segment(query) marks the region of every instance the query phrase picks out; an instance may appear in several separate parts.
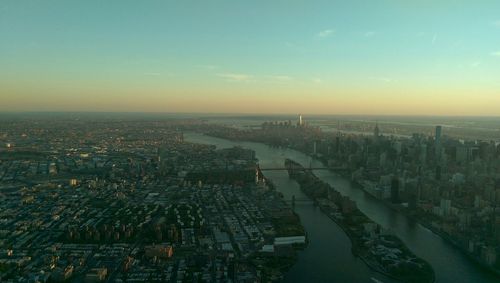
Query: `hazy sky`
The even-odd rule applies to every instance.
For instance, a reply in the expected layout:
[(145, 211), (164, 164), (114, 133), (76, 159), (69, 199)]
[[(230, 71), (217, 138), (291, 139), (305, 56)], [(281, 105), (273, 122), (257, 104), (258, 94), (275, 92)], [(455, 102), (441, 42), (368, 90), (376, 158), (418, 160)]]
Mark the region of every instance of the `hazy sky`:
[(500, 115), (500, 0), (347, 0), (340, 1), (286, 0), (275, 1), (201, 0), (155, 1), (141, 0), (0, 0), (0, 111), (117, 111), (354, 114)]

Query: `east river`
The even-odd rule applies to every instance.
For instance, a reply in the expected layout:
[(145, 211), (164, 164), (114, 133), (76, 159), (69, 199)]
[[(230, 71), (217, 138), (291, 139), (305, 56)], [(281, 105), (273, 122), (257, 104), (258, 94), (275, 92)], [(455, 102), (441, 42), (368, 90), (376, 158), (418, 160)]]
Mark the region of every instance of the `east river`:
[[(299, 252), (298, 261), (285, 276), (285, 282), (375, 282), (379, 280), (383, 282), (393, 282), (395, 281), (371, 270), (358, 258), (352, 255), (350, 241), (342, 229), (316, 207), (309, 202), (300, 202), (308, 198), (300, 191), (298, 184), (289, 178), (286, 171), (263, 171), (264, 175), (274, 183), (277, 188), (289, 201), (294, 194), (297, 200), (295, 209), (308, 234), (310, 242), (306, 249)], [(359, 209), (376, 222), (386, 228), (391, 230), (418, 256), (429, 262), (435, 270), (436, 282), (500, 282), (500, 279), (470, 260), (458, 250), (431, 231), (400, 213), (389, 208), (377, 200), (371, 197), (342, 177), (332, 172), (325, 170), (317, 170), (313, 173), (323, 180), (331, 184), (336, 190), (356, 201)], [(320, 162), (303, 153), (290, 149), (274, 148), (261, 143), (231, 141), (195, 133), (188, 133), (183, 136), (189, 142), (215, 145), (219, 148), (238, 146), (254, 150), (258, 159), (261, 168), (284, 167), (284, 160), (288, 158), (296, 161), (305, 166), (322, 167)]]

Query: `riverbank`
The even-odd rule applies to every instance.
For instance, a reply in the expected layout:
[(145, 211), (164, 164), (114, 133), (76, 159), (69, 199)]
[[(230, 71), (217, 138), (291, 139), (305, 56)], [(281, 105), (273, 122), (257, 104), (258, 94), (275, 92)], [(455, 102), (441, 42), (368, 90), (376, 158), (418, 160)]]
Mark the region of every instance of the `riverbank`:
[[(345, 232), (324, 213), (318, 207), (311, 204), (301, 203), (302, 198), (306, 198), (295, 181), (290, 179), (285, 172), (277, 171), (265, 172), (267, 177), (274, 181), (279, 192), (283, 194), (287, 201), (291, 200), (293, 195), (297, 196), (298, 200), (295, 211), (299, 214), (311, 241), (307, 249), (300, 252), (296, 263), (285, 275), (285, 282), (295, 283), (306, 282), (371, 282), (373, 278), (385, 282), (397, 281), (372, 270), (359, 258), (352, 255), (350, 240)], [(338, 175), (336, 171), (321, 170), (314, 173), (321, 179), (331, 184), (343, 195), (347, 196), (356, 201), (359, 209), (386, 228), (397, 234), (413, 252), (431, 264), (436, 273), (436, 282), (453, 282), (457, 283), (478, 282), (498, 283), (498, 277), (492, 273), (485, 270), (442, 238), (428, 229), (395, 210), (391, 209), (352, 184), (349, 180)], [(285, 158), (293, 159), (305, 165), (310, 165), (314, 167), (324, 167), (318, 159), (311, 159), (310, 155), (286, 146), (276, 147), (271, 147), (261, 141), (250, 141), (244, 138), (227, 139), (222, 136), (218, 138), (206, 133), (210, 132), (205, 130), (205, 134), (192, 132), (184, 135), (191, 142), (209, 144), (223, 148), (240, 147), (252, 149), (256, 151), (260, 166), (264, 168), (282, 167)]]
[[(373, 195), (361, 184), (357, 183), (357, 184), (361, 190), (373, 197), (384, 205), (392, 210), (400, 212), (406, 217), (420, 224), (460, 251), (463, 255), (481, 268), (497, 276), (500, 275), (500, 270), (487, 264), (477, 255), (469, 252), (466, 246), (457, 242), (457, 241), (447, 234), (434, 226), (430, 223), (428, 223), (423, 219), (410, 215), (407, 210), (400, 207), (396, 207), (390, 203)], [(227, 136), (220, 133), (208, 133), (213, 136), (232, 140), (243, 141), (247, 140), (236, 135), (231, 135)], [(308, 153), (301, 150), (300, 148), (290, 147), (291, 149), (296, 150), (310, 156), (315, 159), (321, 162), (327, 168), (328, 159), (317, 156), (312, 156)], [(347, 179), (353, 181), (350, 175), (350, 171), (340, 170), (333, 170), (332, 172), (339, 174)], [(268, 142), (259, 140), (255, 142), (260, 142), (270, 146), (277, 146)], [(281, 148), (281, 145), (276, 147)]]
[(276, 190), (275, 186), (272, 181), (259, 172), (259, 179), (258, 186), (277, 202), (281, 203), (278, 207), (269, 211), (270, 217), (270, 222), (273, 228), (272, 231), (268, 231), (266, 238), (273, 239), (274, 243), (278, 238), (297, 237), (305, 237), (306, 241), (302, 244), (291, 244), (283, 245), (269, 244), (264, 246), (261, 251), (251, 256), (250, 261), (255, 267), (262, 272), (262, 278), (264, 282), (283, 282), (284, 276), (297, 262), (297, 252), (306, 248), (308, 244), (308, 239), (307, 234), (301, 222), (299, 215), (295, 213), (290, 205), (283, 198), (282, 194)]
[[(488, 272), (494, 273), (495, 275), (500, 276), (500, 270), (486, 264), (477, 256), (470, 252), (462, 245), (455, 239), (449, 235), (445, 232), (436, 227), (429, 222), (417, 217), (413, 214), (406, 208), (399, 204), (394, 204), (386, 200), (380, 199), (376, 196), (364, 186), (358, 182), (352, 180), (352, 183), (371, 197), (382, 203), (387, 207), (393, 210), (402, 214), (412, 220), (421, 225), (433, 233), (437, 235), (448, 243), (452, 245), (459, 250), (472, 261), (481, 268)], [(342, 173), (338, 174), (345, 178), (349, 178), (350, 177)]]
[[(418, 217), (407, 208), (400, 204), (395, 204), (386, 199), (382, 199), (373, 194), (371, 190), (367, 189), (365, 185), (357, 181), (352, 179), (351, 172), (347, 171), (335, 171), (335, 173), (347, 179), (351, 180), (352, 184), (377, 201), (380, 202), (390, 209), (399, 213), (421, 225), (447, 242), (464, 254), (465, 256), (480, 268), (499, 276), (500, 276), (500, 270), (488, 265), (476, 255), (468, 251), (467, 248), (456, 239), (432, 224), (431, 222), (427, 221), (422, 217)], [(323, 158), (317, 158), (325, 167), (326, 165), (327, 161)]]

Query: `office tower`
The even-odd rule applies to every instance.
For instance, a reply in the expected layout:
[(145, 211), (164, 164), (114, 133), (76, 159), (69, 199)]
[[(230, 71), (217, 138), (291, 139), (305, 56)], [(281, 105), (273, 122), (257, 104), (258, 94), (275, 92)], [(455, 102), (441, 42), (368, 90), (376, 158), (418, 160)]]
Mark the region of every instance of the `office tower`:
[(435, 180), (439, 181), (440, 179), (441, 181), (441, 166), (437, 166), (436, 168), (435, 175)]
[(441, 138), (442, 126), (436, 126), (435, 133), (435, 147), (436, 161), (439, 162), (441, 161), (442, 150), (441, 145)]
[(425, 144), (421, 144), (420, 147), (420, 151), (419, 155), (420, 163), (422, 164), (426, 164), (427, 158), (427, 145)]
[(335, 149), (335, 151), (337, 154), (340, 153), (340, 137), (338, 136), (336, 136)]
[(436, 144), (439, 144), (441, 139), (441, 136), (442, 126), (438, 125), (437, 127), (436, 125), (435, 132), (435, 140)]
[(377, 138), (380, 136), (380, 130), (378, 126), (378, 123), (376, 123), (374, 130), (374, 137)]

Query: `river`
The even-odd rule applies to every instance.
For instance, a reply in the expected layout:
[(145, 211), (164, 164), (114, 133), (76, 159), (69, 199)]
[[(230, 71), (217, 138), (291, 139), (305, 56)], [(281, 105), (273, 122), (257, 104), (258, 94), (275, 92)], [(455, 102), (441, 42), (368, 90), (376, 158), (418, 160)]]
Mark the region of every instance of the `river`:
[[(348, 180), (332, 172), (324, 170), (317, 170), (313, 173), (323, 180), (329, 183), (337, 190), (355, 201), (361, 211), (385, 228), (390, 229), (418, 256), (429, 262), (435, 270), (436, 282), (500, 282), (498, 277), (470, 260), (463, 254), (436, 234), (400, 213), (387, 207), (379, 201), (366, 194)], [(311, 242), (305, 250), (299, 252), (298, 261), (285, 276), (285, 282), (375, 282), (373, 278), (385, 282), (395, 282), (388, 278), (369, 269), (360, 259), (353, 256), (351, 252), (351, 244), (349, 239), (339, 226), (332, 221), (315, 206), (297, 201), (295, 210), (300, 217)], [(310, 164), (314, 167), (322, 167), (322, 163), (303, 153), (289, 149), (274, 148), (261, 143), (247, 142), (239, 142), (216, 138), (194, 133), (186, 133), (184, 137), (186, 141), (190, 142), (215, 145), (219, 148), (238, 146), (254, 150), (258, 159), (261, 168), (272, 167), (283, 167), (285, 158), (292, 159), (306, 166)], [(282, 192), (286, 199), (291, 199), (294, 194), (299, 201), (307, 198), (300, 190), (298, 184), (289, 178), (286, 171), (264, 171), (264, 175), (273, 181), (278, 191)]]

